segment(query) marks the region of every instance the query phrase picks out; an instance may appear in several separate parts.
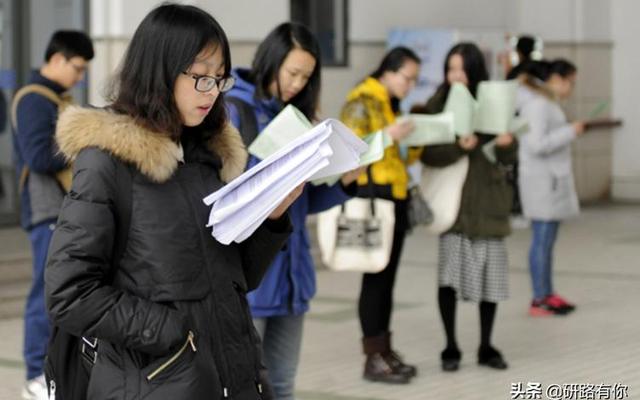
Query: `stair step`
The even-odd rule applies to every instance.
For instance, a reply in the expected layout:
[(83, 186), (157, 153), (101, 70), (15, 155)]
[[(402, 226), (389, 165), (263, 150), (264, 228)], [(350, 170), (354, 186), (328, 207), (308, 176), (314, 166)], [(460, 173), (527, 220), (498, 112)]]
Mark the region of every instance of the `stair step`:
[(22, 317), (24, 312), (24, 308), (26, 300), (31, 284), (30, 279), (26, 281), (22, 281), (9, 283), (0, 283), (0, 319), (8, 319)]
[(15, 258), (4, 258), (0, 260), (0, 284), (25, 281), (31, 281), (32, 272), (31, 257), (17, 257)]

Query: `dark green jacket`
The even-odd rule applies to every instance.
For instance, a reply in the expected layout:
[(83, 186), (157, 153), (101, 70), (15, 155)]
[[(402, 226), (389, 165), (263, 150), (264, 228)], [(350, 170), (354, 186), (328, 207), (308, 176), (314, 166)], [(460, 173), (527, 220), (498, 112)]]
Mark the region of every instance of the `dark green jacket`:
[[(517, 158), (517, 143), (501, 148), (496, 146), (497, 165), (491, 162), (485, 157), (481, 147), (496, 136), (476, 133), (479, 139), (478, 145), (471, 152), (465, 152), (458, 144), (431, 146), (426, 146), (421, 157), (422, 164), (433, 167), (444, 167), (454, 163), (465, 154), (469, 156), (469, 171), (463, 189), (460, 210), (456, 221), (449, 232), (461, 233), (472, 238), (503, 237), (511, 233), (509, 219), (513, 195), (513, 190), (506, 180), (505, 171), (505, 166), (514, 163)], [(440, 90), (430, 99), (425, 108), (428, 113), (440, 113), (444, 107), (445, 98)]]

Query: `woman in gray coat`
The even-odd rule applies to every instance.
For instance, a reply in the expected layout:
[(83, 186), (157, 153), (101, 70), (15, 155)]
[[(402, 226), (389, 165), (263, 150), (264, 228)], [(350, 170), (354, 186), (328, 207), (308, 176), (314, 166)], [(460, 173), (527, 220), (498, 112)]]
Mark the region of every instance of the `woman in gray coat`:
[(576, 307), (553, 292), (551, 275), (553, 251), (560, 221), (579, 214), (579, 206), (572, 172), (571, 143), (584, 132), (584, 124), (580, 122), (569, 123), (557, 101), (570, 97), (572, 92), (576, 75), (576, 67), (568, 61), (559, 59), (551, 62), (532, 62), (525, 69), (525, 73), (520, 76), (521, 84), (518, 94), (517, 106), (519, 114), (529, 123), (529, 131), (522, 137), (519, 152), (520, 167), (519, 171), (520, 193), (524, 215), (532, 221), (533, 236), (529, 254), (529, 261), (534, 297), (528, 313), (533, 316), (540, 316), (569, 313)]

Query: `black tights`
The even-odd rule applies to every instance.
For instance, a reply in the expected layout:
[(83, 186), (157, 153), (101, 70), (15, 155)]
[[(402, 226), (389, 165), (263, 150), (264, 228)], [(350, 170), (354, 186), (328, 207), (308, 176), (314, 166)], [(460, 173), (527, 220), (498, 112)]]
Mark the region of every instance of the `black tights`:
[[(446, 286), (439, 288), (438, 295), (438, 300), (440, 312), (444, 327), (447, 341), (446, 347), (452, 349), (458, 349), (455, 332), (456, 296), (456, 291), (451, 287)], [(491, 302), (481, 301), (479, 305), (481, 336), (480, 347), (489, 347), (491, 343), (491, 338), (495, 317), (497, 307), (497, 303)]]
[(402, 201), (398, 201), (395, 208), (396, 222), (391, 252), (389, 261), (385, 269), (377, 273), (365, 273), (363, 276), (358, 309), (361, 327), (364, 337), (374, 337), (389, 333), (393, 302), (393, 291), (396, 274), (406, 234), (406, 218), (402, 218), (406, 211), (406, 202)]

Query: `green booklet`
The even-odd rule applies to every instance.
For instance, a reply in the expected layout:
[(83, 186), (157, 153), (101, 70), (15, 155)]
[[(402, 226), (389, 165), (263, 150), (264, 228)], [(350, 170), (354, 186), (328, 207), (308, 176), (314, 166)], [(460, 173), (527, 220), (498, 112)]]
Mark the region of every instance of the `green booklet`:
[[(515, 117), (512, 121), (510, 127), (509, 132), (517, 139), (529, 130), (529, 126), (528, 122), (524, 119), (519, 117)], [(496, 144), (494, 139), (485, 144), (482, 148), (485, 157), (491, 162), (496, 164), (497, 160), (495, 149)]]
[(264, 159), (271, 155), (291, 141), (313, 128), (313, 126), (306, 116), (293, 105), (288, 105), (268, 124), (251, 144), (248, 149), (249, 153), (260, 159)]
[(477, 107), (477, 103), (465, 85), (461, 83), (456, 82), (451, 87), (445, 104), (444, 111), (453, 113), (454, 119), (454, 127), (455, 133), (459, 136), (468, 136), (473, 134), (474, 130), (474, 119)]
[(474, 121), (475, 131), (485, 133), (498, 135), (503, 133), (510, 132), (512, 121), (515, 114), (517, 85), (517, 81), (482, 81), (478, 86), (477, 101), (478, 105)]
[(389, 142), (386, 138), (391, 139), (388, 135), (382, 131), (378, 131), (368, 135), (361, 139), (369, 146), (367, 151), (360, 155), (360, 166), (365, 166), (371, 164), (380, 160), (383, 158), (385, 149), (392, 144), (392, 140)]
[(605, 112), (608, 109), (609, 105), (609, 101), (605, 100), (601, 100), (590, 112), (588, 118), (590, 119), (594, 119), (601, 116), (601, 114)]
[(402, 118), (409, 118), (415, 123), (415, 129), (408, 136), (401, 141), (401, 144), (408, 146), (419, 146), (455, 143), (454, 114), (451, 112), (442, 112), (444, 113), (430, 115), (420, 114), (411, 114)]

